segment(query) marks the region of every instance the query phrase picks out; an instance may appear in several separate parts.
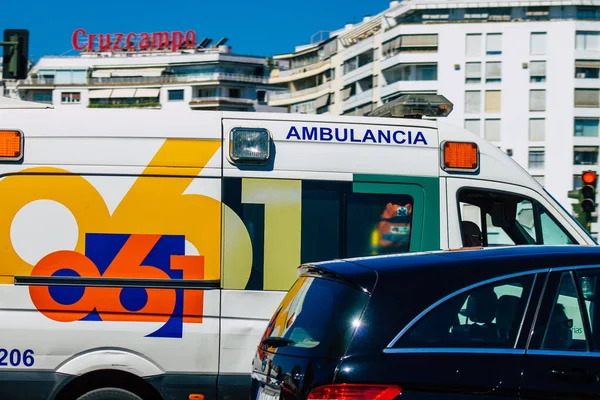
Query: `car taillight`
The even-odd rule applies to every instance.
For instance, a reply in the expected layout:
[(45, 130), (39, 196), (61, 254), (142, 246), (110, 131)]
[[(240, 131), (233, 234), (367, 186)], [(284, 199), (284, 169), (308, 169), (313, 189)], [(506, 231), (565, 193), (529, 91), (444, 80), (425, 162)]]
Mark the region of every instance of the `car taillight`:
[(311, 391), (306, 400), (391, 400), (396, 398), (403, 391), (399, 386), (389, 385), (354, 384), (336, 384), (318, 387)]

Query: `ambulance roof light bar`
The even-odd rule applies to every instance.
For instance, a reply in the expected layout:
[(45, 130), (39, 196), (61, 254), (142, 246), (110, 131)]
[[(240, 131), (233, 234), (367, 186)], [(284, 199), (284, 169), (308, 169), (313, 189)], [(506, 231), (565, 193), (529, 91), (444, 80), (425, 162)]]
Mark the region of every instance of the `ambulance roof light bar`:
[(424, 117), (446, 117), (453, 111), (453, 103), (442, 95), (424, 94), (408, 94), (400, 97), (373, 110), (368, 116), (375, 117), (410, 118), (421, 119)]

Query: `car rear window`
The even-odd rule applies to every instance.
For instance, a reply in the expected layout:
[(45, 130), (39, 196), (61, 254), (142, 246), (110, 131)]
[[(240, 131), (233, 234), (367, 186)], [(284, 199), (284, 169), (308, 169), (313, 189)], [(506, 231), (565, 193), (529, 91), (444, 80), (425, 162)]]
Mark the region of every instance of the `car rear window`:
[(359, 325), (361, 314), (368, 300), (369, 295), (352, 286), (330, 278), (300, 277), (285, 297), (273, 316), (262, 338), (282, 338), (287, 339), (284, 345), (268, 349), (278, 354), (317, 357), (340, 357), (345, 353), (353, 333)]

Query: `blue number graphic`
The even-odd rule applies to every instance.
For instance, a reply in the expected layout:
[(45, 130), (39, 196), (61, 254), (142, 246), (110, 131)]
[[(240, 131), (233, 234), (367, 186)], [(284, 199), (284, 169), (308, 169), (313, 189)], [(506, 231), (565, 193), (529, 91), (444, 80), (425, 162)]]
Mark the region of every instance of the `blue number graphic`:
[(0, 366), (6, 366), (8, 365), (6, 361), (3, 361), (7, 358), (8, 354), (8, 351), (5, 349), (0, 348)]
[(8, 349), (0, 348), (0, 366), (8, 366), (7, 357), (11, 366), (16, 367), (23, 365), (26, 367), (30, 367), (33, 366), (35, 361), (33, 356), (34, 354), (33, 350), (27, 349), (22, 352), (18, 349)]

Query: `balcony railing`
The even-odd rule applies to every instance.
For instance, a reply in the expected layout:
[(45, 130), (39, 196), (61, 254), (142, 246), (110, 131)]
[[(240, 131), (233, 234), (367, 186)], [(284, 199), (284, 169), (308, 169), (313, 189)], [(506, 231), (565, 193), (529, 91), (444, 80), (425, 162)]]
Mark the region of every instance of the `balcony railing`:
[(330, 63), (330, 60), (328, 59), (304, 66), (294, 68), (286, 70), (280, 70), (278, 78), (288, 77), (294, 75), (301, 73), (310, 72)]
[(271, 101), (275, 101), (282, 100), (299, 97), (319, 92), (328, 89), (330, 86), (330, 82), (328, 82), (318, 86), (292, 92), (288, 91), (280, 93), (271, 93), (269, 99)]
[(226, 102), (229, 103), (242, 104), (251, 105), (255, 103), (255, 101), (251, 99), (241, 98), (236, 98), (221, 96), (216, 96), (212, 97), (193, 97), (190, 103), (191, 106), (198, 105), (202, 105), (206, 103)]
[(57, 83), (55, 79), (41, 78), (30, 78), (20, 84), (29, 86), (40, 85), (52, 86), (59, 85), (79, 85), (83, 84), (104, 86), (113, 85), (157, 84), (182, 83), (186, 83), (210, 81), (230, 81), (265, 84), (268, 83), (268, 77), (238, 74), (218, 73), (208, 73), (204, 74), (192, 74), (168, 75), (145, 77), (112, 77), (88, 78), (85, 83), (79, 82), (63, 82)]

